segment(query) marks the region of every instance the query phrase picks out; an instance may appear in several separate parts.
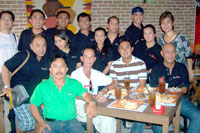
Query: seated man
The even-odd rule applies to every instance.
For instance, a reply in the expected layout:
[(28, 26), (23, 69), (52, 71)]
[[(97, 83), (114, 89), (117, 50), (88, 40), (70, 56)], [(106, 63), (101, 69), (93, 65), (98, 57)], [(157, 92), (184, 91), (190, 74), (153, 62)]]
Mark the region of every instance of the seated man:
[[(163, 56), (164, 60), (164, 62), (159, 64), (152, 69), (152, 74), (151, 72), (150, 80), (151, 86), (158, 86), (158, 82), (160, 77), (164, 77), (165, 78), (165, 82), (169, 84), (167, 85), (170, 87), (177, 87), (182, 84), (184, 84), (185, 85), (181, 88), (183, 93), (186, 93), (189, 86), (189, 78), (187, 69), (184, 64), (179, 63), (175, 61), (176, 54), (176, 50), (173, 44), (165, 44), (162, 49), (161, 54)], [(183, 95), (181, 110), (181, 114), (186, 117), (190, 120), (189, 126), (187, 132), (190, 133), (194, 132), (195, 133), (200, 133), (200, 110), (196, 107)], [(161, 126), (154, 126), (153, 124), (153, 129), (157, 132), (162, 132), (162, 130)]]
[[(118, 48), (118, 50), (121, 56), (122, 57), (112, 63), (110, 70), (110, 77), (117, 79), (117, 80), (119, 84), (120, 85), (124, 86), (124, 78), (130, 77), (130, 86), (131, 88), (135, 88), (138, 86), (142, 86), (144, 87), (146, 85), (147, 73), (146, 67), (144, 62), (141, 60), (133, 56), (132, 55), (133, 48), (129, 40), (123, 38), (122, 40), (121, 38)], [(140, 132), (140, 126), (142, 129), (144, 124), (140, 122), (134, 122), (133, 124), (133, 128), (132, 132)]]
[[(56, 55), (56, 56), (51, 59), (50, 72), (52, 76), (48, 79), (49, 80), (44, 81), (37, 86), (30, 100), (31, 104), (30, 106), (31, 112), (35, 119), (38, 121), (39, 125), (39, 132), (43, 132), (47, 133), (50, 132), (54, 133), (58, 132), (77, 133), (83, 133), (85, 132), (81, 125), (77, 120), (76, 117), (77, 117), (76, 113), (75, 100), (76, 96), (82, 98), (82, 96), (84, 100), (89, 103), (87, 110), (87, 115), (88, 113), (89, 118), (91, 118), (96, 115), (96, 111), (95, 108), (96, 106), (93, 98), (82, 86), (77, 80), (71, 79), (66, 76), (66, 73), (68, 69), (64, 57)], [(44, 116), (44, 120), (40, 115), (37, 106), (41, 106), (39, 105), (44, 104), (44, 108), (43, 110)]]
[[(93, 95), (97, 95), (96, 98), (98, 102), (104, 102), (106, 99), (100, 94), (98, 94), (98, 87), (101, 86), (108, 86), (101, 91), (102, 92), (109, 89), (110, 89), (115, 86), (115, 81), (111, 78), (105, 75), (99, 71), (92, 69), (92, 67), (96, 59), (95, 54), (93, 49), (89, 47), (86, 47), (83, 52), (83, 54), (81, 57), (81, 61), (83, 62), (83, 66), (72, 72), (71, 77), (72, 78), (76, 79), (80, 82), (81, 82), (83, 87), (86, 88), (89, 93)], [(113, 118), (99, 115), (93, 119), (93, 121), (94, 125), (98, 132), (103, 133), (115, 133), (116, 131), (116, 120)], [(85, 102), (77, 99), (76, 104), (77, 110), (78, 120), (84, 123), (86, 122), (86, 114), (84, 111), (84, 106)]]

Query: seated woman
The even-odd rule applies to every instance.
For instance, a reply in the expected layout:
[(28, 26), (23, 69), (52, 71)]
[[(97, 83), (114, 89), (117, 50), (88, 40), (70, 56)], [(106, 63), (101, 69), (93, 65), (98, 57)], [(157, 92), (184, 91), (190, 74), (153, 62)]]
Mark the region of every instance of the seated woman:
[(94, 46), (93, 45), (95, 52), (96, 60), (93, 66), (93, 68), (100, 71), (105, 74), (109, 74), (108, 73), (110, 69), (110, 66), (112, 62), (114, 57), (113, 58), (113, 53), (106, 40), (106, 30), (104, 28), (100, 27), (95, 29), (95, 38), (94, 36), (95, 41)]
[(162, 49), (160, 45), (156, 42), (156, 31), (154, 26), (150, 24), (149, 24), (145, 26), (143, 30), (144, 36), (145, 41), (142, 41), (142, 40), (136, 44), (134, 48), (133, 55), (143, 60), (145, 63), (148, 71), (151, 72), (151, 68), (158, 64), (158, 63), (163, 61), (163, 59), (160, 53), (160, 52)]
[(71, 72), (75, 70), (75, 69), (81, 65), (80, 61), (80, 57), (79, 52), (78, 54), (74, 48), (73, 50), (70, 46), (69, 37), (67, 34), (66, 30), (60, 29), (55, 32), (54, 37), (55, 46), (54, 50), (52, 54), (60, 54), (64, 55), (66, 59), (68, 64), (67, 63), (68, 70), (67, 74), (70, 75), (71, 75)]

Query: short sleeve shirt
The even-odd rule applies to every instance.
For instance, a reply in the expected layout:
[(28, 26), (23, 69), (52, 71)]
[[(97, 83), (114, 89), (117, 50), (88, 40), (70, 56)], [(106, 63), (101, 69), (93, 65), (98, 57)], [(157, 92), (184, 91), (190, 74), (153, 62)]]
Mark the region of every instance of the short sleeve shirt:
[(66, 76), (66, 78), (65, 83), (60, 92), (59, 90), (53, 81), (52, 76), (48, 79), (49, 80), (44, 81), (37, 86), (31, 98), (30, 102), (35, 105), (38, 106), (42, 104), (44, 104), (44, 110), (43, 108), (44, 118), (50, 118), (58, 120), (70, 120), (77, 117), (76, 112), (75, 100), (77, 95), (78, 96), (81, 97), (84, 92), (86, 91), (78, 81), (74, 79), (71, 79)]
[[(177, 52), (176, 61), (184, 64), (187, 66), (187, 64), (186, 57), (190, 57), (192, 54), (192, 52), (189, 41), (185, 35), (181, 33), (178, 33), (174, 40), (171, 42), (169, 43), (172, 43), (175, 47)], [(168, 42), (165, 42), (164, 37), (164, 36), (163, 34), (158, 40), (158, 44), (162, 46)]]

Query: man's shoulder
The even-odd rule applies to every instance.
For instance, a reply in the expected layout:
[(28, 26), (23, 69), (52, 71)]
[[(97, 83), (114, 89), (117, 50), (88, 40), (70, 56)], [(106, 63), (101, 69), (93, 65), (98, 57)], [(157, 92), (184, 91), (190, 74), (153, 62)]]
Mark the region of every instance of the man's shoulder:
[(30, 29), (26, 29), (22, 31), (22, 34), (26, 34), (24, 35), (32, 33), (32, 28), (28, 28)]
[(45, 33), (48, 32), (46, 33), (54, 34), (55, 30), (56, 32), (56, 27), (52, 28), (50, 28), (45, 31)]
[(176, 67), (180, 69), (187, 69), (187, 66), (186, 68), (185, 64), (177, 62), (176, 63)]

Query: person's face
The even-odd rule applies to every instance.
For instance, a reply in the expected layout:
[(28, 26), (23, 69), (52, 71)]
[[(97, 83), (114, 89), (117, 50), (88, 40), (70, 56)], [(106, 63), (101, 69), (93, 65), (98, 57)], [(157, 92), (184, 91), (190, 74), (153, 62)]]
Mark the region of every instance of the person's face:
[(80, 17), (79, 19), (79, 23), (78, 24), (81, 30), (88, 30), (90, 26), (91, 22), (90, 22), (88, 17)]
[(3, 13), (0, 20), (0, 28), (2, 29), (6, 29), (11, 30), (12, 26), (13, 28), (14, 23), (12, 19), (12, 16), (8, 13)]
[(176, 55), (176, 51), (174, 47), (175, 46), (169, 45), (165, 45), (167, 46), (164, 46), (162, 51), (161, 54), (163, 56), (164, 60), (164, 62), (169, 63), (173, 63), (175, 61)]
[(174, 24), (173, 24), (172, 20), (168, 17), (164, 19), (161, 21), (161, 28), (165, 33), (168, 32), (172, 31), (174, 29), (172, 29)]
[(33, 41), (30, 45), (31, 50), (35, 53), (38, 60), (39, 60), (45, 55), (46, 51), (46, 42), (44, 38), (40, 37), (35, 37)]
[(65, 49), (67, 42), (67, 40), (63, 40), (63, 39), (57, 36), (54, 36), (55, 45), (60, 49), (62, 50)]
[(92, 67), (96, 59), (94, 51), (90, 49), (85, 49), (83, 55), (82, 57), (81, 55), (81, 60), (83, 63), (83, 67), (89, 68), (93, 68)]
[(57, 80), (65, 78), (65, 76), (68, 70), (67, 66), (64, 60), (65, 59), (59, 58), (56, 59), (56, 60), (52, 62), (52, 63), (49, 70), (54, 79), (59, 79)]
[(132, 55), (133, 47), (131, 47), (130, 42), (126, 41), (123, 42), (122, 41), (118, 48), (118, 50), (122, 58), (130, 58)]
[(117, 19), (113, 18), (111, 18), (109, 24), (108, 23), (107, 27), (109, 31), (110, 32), (114, 33), (118, 33), (119, 29), (119, 23)]
[(106, 40), (106, 36), (104, 32), (105, 31), (99, 30), (95, 32), (95, 40), (97, 43), (98, 44), (104, 44), (105, 38)]
[(139, 25), (141, 25), (144, 17), (143, 13), (139, 12), (135, 12), (132, 16), (132, 21), (133, 19), (134, 24)]
[(146, 41), (147, 42), (151, 42), (155, 41), (156, 34), (154, 32), (152, 28), (145, 28), (144, 31), (144, 38)]
[(63, 29), (67, 27), (70, 21), (70, 20), (69, 16), (65, 13), (61, 13), (57, 16), (59, 17), (56, 19), (59, 27), (63, 28)]
[(37, 29), (41, 29), (43, 26), (45, 21), (43, 15), (39, 12), (35, 12), (30, 19), (30, 21), (32, 25), (33, 28)]

